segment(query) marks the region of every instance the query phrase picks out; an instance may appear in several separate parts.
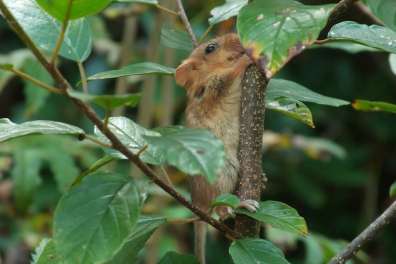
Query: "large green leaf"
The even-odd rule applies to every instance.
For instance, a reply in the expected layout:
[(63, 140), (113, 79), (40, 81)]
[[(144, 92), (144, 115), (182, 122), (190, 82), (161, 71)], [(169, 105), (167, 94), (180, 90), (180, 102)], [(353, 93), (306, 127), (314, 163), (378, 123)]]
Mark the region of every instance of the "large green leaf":
[(294, 56), (313, 43), (325, 25), (328, 17), (333, 5), (305, 5), (293, 0), (268, 0), (266, 1), (256, 1), (244, 7), (240, 12), (237, 23), (238, 33), (244, 46), (251, 52), (254, 58), (258, 59), (262, 56), (261, 61), (268, 71), (270, 76), (277, 72), (282, 66)]
[(393, 113), (396, 113), (396, 104), (393, 104), (385, 102), (375, 101), (359, 100), (355, 100), (352, 104), (353, 108), (357, 109), (355, 110), (366, 111), (375, 111), (373, 112), (381, 111)]
[(183, 255), (176, 252), (169, 252), (160, 260), (159, 264), (199, 264), (199, 263), (195, 257), (196, 256), (190, 255)]
[(396, 32), (388, 28), (376, 25), (369, 26), (350, 21), (344, 21), (333, 26), (328, 34), (328, 38), (336, 40), (348, 40), (374, 48), (382, 50), (388, 52), (392, 53), (396, 53)]
[(274, 245), (270, 242), (266, 240), (253, 238), (247, 238), (245, 239), (237, 240), (232, 243), (229, 249), (229, 252), (235, 264), (290, 264), (285, 258), (281, 250)]
[[(50, 94), (50, 92), (46, 90), (36, 86), (36, 85), (29, 81), (24, 81), (25, 83), (24, 92), (26, 100), (25, 105), (25, 115), (29, 117), (36, 112), (45, 105), (46, 100)], [(36, 79), (40, 80), (45, 83), (52, 85), (53, 84), (53, 80), (49, 74), (43, 66), (36, 61), (38, 60), (31, 59), (27, 59), (24, 64), (23, 69), (25, 73), (35, 77)]]
[[(116, 136), (120, 139), (123, 144), (127, 146), (129, 150), (136, 154), (141, 150), (148, 146), (148, 142), (146, 140), (143, 136), (160, 136), (160, 133), (155, 131), (149, 130), (137, 124), (131, 120), (125, 117), (110, 117), (109, 120), (109, 127)], [(141, 153), (140, 157), (143, 161), (151, 164), (158, 165), (164, 163), (164, 159), (161, 153), (159, 153), (154, 149), (149, 147)], [(127, 159), (124, 155), (117, 151), (110, 149), (112, 150), (106, 150), (107, 153), (115, 158), (120, 159)], [(103, 141), (109, 143), (108, 139), (95, 127), (95, 134)]]
[(132, 263), (136, 263), (136, 259), (138, 254), (144, 246), (146, 242), (152, 234), (158, 227), (166, 222), (164, 218), (151, 218), (143, 217), (139, 219), (139, 220), (135, 228), (132, 230), (128, 236), (123, 242), (122, 246), (118, 248), (116, 252), (114, 252), (113, 257), (104, 263), (106, 264), (117, 264)]
[[(70, 19), (75, 19), (86, 16), (95, 14), (99, 12), (114, 0), (89, 0), (77, 1), (73, 0), (71, 3)], [(70, 0), (36, 0), (39, 5), (52, 16), (62, 21), (66, 14)]]
[(20, 124), (16, 124), (12, 122), (7, 118), (0, 118), (0, 142), (3, 142), (15, 138), (27, 135), (34, 134), (56, 134), (79, 135), (84, 134), (83, 130), (77, 127), (63, 123), (59, 122), (51, 121), (39, 120), (27, 122)]
[(38, 247), (37, 247), (32, 255), (32, 259), (31, 264), (62, 264), (63, 262), (57, 254), (54, 243), (51, 239), (43, 239), (40, 243)]
[(366, 46), (366, 45), (359, 44), (354, 42), (342, 40), (338, 40), (340, 41), (332, 41), (328, 42), (318, 45), (314, 45), (310, 48), (312, 49), (317, 48), (326, 48), (342, 50), (349, 53), (354, 54), (362, 52), (381, 52), (382, 50)]
[(305, 104), (297, 100), (291, 98), (285, 97), (279, 97), (274, 100), (266, 99), (266, 108), (279, 112), (289, 117), (297, 120), (311, 127), (314, 127), (314, 125), (311, 111)]
[(228, 206), (234, 209), (235, 209), (240, 205), (240, 201), (241, 202), (239, 197), (233, 194), (227, 193), (217, 196), (212, 202), (212, 207), (219, 206)]
[(171, 75), (175, 73), (175, 69), (155, 63), (149, 62), (144, 62), (142, 63), (132, 64), (117, 70), (113, 70), (99, 73), (89, 77), (88, 80), (107, 79), (116, 78), (126, 76), (135, 75), (158, 74)]
[[(61, 31), (61, 23), (50, 16), (38, 6), (35, 0), (4, 0), (5, 3), (22, 27), (32, 39), (37, 46), (45, 50), (50, 52), (54, 49), (57, 40)], [(83, 61), (91, 54), (92, 44), (91, 31), (88, 22), (84, 19), (78, 19), (80, 20), (71, 21), (65, 35), (63, 43), (59, 54), (66, 58), (77, 61)]]
[(42, 181), (39, 174), (42, 163), (42, 157), (43, 153), (36, 149), (25, 149), (27, 148), (15, 151), (14, 156), (14, 161), (15, 165), (12, 170), (11, 174), (13, 181), (13, 190), (16, 202), (19, 209), (25, 209), (30, 203), (32, 199), (33, 195), (35, 191)]
[(145, 136), (150, 148), (163, 155), (167, 163), (176, 167), (180, 170), (191, 175), (204, 175), (211, 182), (215, 182), (217, 173), (224, 165), (224, 161), (225, 157), (224, 146), (221, 140), (217, 139), (213, 134), (206, 130), (202, 129), (196, 129), (177, 127), (170, 127), (157, 130), (161, 133), (161, 137), (155, 136)]
[(190, 37), (187, 32), (179, 30), (172, 28), (167, 25), (166, 25), (162, 27), (161, 32), (161, 36), (160, 43), (166, 47), (190, 52), (193, 48), (193, 45)]
[(265, 202), (260, 202), (260, 206), (256, 212), (252, 213), (244, 209), (238, 209), (237, 213), (245, 214), (259, 221), (269, 224), (273, 227), (286, 231), (302, 235), (306, 235), (308, 232), (307, 226), (304, 218), (300, 216), (296, 210), (286, 204), (276, 201), (263, 201)]
[(237, 16), (239, 12), (244, 6), (248, 4), (248, 0), (226, 0), (224, 4), (216, 7), (211, 10), (210, 13), (212, 17), (209, 18), (209, 22), (212, 26), (213, 25), (226, 20), (234, 16)]
[(266, 100), (270, 101), (274, 101), (278, 98), (285, 97), (294, 99), (300, 101), (305, 102), (309, 102), (324, 105), (332, 106), (337, 107), (350, 104), (348, 101), (341, 100), (336, 98), (325, 96), (310, 90), (303, 86), (291, 81), (280, 79), (271, 79), (267, 88)]
[(56, 209), (54, 219), (54, 240), (57, 251), (66, 262), (72, 264), (84, 264), (99, 263), (107, 260), (113, 256), (115, 251), (119, 249), (124, 243), (137, 221), (140, 207), (139, 194), (134, 183), (129, 178), (117, 174), (101, 173), (97, 173), (85, 178), (80, 185), (72, 189), (62, 197)]
[(91, 102), (96, 104), (107, 110), (112, 110), (118, 107), (125, 106), (133, 107), (137, 106), (141, 96), (140, 94), (134, 94), (112, 95), (95, 95), (83, 93), (72, 90), (68, 92), (72, 97), (77, 98), (85, 102)]
[(383, 21), (386, 26), (396, 31), (396, 4), (394, 0), (367, 0), (367, 3), (374, 14)]

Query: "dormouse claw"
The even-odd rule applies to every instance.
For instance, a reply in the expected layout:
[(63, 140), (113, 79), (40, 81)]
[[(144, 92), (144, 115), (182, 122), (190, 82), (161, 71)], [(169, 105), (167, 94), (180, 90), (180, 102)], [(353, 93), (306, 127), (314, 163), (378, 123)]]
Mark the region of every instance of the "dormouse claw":
[(248, 210), (248, 211), (253, 213), (256, 212), (259, 207), (259, 203), (258, 202), (254, 200), (249, 199), (247, 200), (241, 201), (238, 207), (240, 208), (244, 208)]

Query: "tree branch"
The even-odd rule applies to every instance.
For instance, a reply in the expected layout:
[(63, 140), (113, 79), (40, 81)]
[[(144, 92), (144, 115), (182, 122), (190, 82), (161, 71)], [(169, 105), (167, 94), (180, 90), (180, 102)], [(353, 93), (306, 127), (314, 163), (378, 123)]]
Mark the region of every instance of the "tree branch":
[(197, 47), (198, 46), (198, 42), (196, 37), (193, 31), (190, 23), (185, 12), (182, 1), (180, 0), (176, 0), (179, 12), (178, 12), (181, 19), (184, 24), (185, 27), (190, 36), (193, 43), (194, 47)]
[(348, 244), (346, 248), (334, 257), (328, 264), (341, 264), (345, 263), (348, 259), (352, 258), (362, 247), (365, 244), (369, 241), (373, 239), (382, 228), (387, 225), (396, 214), (396, 201), (394, 201), (382, 214), (354, 239)]
[(110, 141), (113, 149), (117, 150), (126, 156), (130, 162), (134, 163), (138, 167), (156, 184), (178, 201), (178, 202), (189, 209), (204, 221), (211, 225), (232, 239), (235, 239), (241, 237), (238, 233), (229, 228), (200, 209), (192, 204), (173, 188), (161, 180), (150, 167), (139, 159), (139, 157), (131, 152), (99, 118), (91, 107), (80, 100), (69, 95), (67, 90), (72, 89), (71, 85), (69, 83), (59, 71), (57, 67), (52, 67), (40, 51), (25, 32), (8, 9), (2, 0), (0, 0), (0, 10), (3, 14), (6, 21), (14, 30), (27, 47), (31, 49), (34, 54), (39, 61), (47, 70), (56, 82), (58, 82), (65, 91), (65, 95), (77, 106), (79, 110), (85, 114)]
[[(259, 201), (261, 197), (261, 191), (263, 190), (262, 155), (262, 140), (264, 129), (265, 105), (265, 93), (268, 81), (263, 72), (266, 72), (262, 69), (260, 70), (256, 64), (252, 64), (247, 68), (242, 81), (240, 121), (239, 142), (238, 159), (240, 164), (239, 171), (239, 181), (236, 192), (242, 201), (249, 199)], [(260, 223), (250, 218), (239, 214), (236, 219), (235, 230), (243, 236), (248, 236), (253, 237), (258, 236), (260, 229)]]

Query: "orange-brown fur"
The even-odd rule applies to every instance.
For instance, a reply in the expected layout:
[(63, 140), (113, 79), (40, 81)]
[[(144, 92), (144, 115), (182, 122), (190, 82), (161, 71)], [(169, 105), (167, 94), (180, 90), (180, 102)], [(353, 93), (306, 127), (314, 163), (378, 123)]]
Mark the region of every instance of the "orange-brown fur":
[[(176, 70), (176, 80), (178, 84), (186, 88), (188, 99), (186, 114), (187, 126), (191, 127), (208, 129), (224, 142), (226, 156), (226, 164), (219, 174), (217, 182), (212, 186), (201, 176), (191, 178), (191, 190), (192, 200), (194, 204), (204, 210), (209, 210), (211, 200), (221, 193), (233, 192), (238, 178), (238, 167), (237, 153), (239, 138), (239, 125), (241, 81), (246, 68), (251, 62), (245, 53), (236, 34), (227, 34), (203, 44), (196, 48), (191, 54)], [(201, 263), (204, 263), (203, 249), (204, 245), (198, 246), (197, 250)], [(201, 232), (201, 236), (196, 243), (203, 243), (205, 232), (196, 225), (196, 232)], [(216, 45), (216, 50), (208, 54), (204, 51), (210, 43)]]

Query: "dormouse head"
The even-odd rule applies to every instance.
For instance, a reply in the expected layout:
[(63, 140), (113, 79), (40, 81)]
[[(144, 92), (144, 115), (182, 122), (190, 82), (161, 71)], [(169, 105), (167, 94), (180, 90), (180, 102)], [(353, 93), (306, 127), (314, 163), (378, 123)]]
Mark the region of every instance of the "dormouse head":
[(214, 39), (202, 44), (195, 49), (187, 59), (183, 61), (181, 65), (176, 69), (176, 73), (175, 75), (177, 84), (186, 88), (188, 93), (193, 93), (201, 86), (225, 71), (230, 71), (236, 66), (238, 61), (245, 55), (246, 58), (244, 49), (241, 44), (237, 34), (231, 33)]

